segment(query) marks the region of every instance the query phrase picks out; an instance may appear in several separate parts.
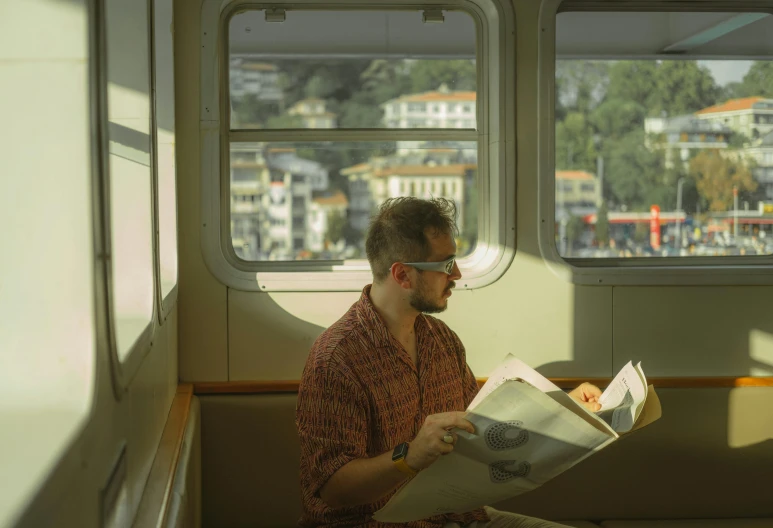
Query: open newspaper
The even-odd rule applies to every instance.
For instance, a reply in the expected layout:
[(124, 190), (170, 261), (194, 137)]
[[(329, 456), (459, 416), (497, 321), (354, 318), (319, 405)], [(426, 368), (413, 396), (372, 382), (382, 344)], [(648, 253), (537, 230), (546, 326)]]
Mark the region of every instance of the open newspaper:
[(601, 410), (592, 413), (543, 376), (509, 354), (503, 363), (497, 367), (468, 408), (466, 418), (475, 426), (475, 435), (455, 428), (458, 439), (454, 451), (442, 457), (403, 486), (372, 518), (382, 522), (407, 522), (447, 513), (462, 513), (518, 495), (536, 488), (627, 434), (657, 420), (661, 415), (660, 403), (653, 387), (648, 385), (640, 364), (634, 365), (630, 362), (623, 367), (600, 398)]

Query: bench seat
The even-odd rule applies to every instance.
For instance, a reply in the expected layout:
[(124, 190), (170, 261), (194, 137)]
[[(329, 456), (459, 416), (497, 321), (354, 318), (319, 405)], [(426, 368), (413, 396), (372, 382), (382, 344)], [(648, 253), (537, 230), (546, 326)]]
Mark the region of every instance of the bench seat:
[[(658, 389), (664, 416), (652, 425), (612, 445), (534, 491), (494, 504), (493, 508), (551, 520), (576, 528), (773, 528), (773, 501), (768, 483), (773, 472), (773, 387), (738, 388)], [(301, 513), (299, 465), (299, 442), (294, 424), (296, 394), (253, 394), (245, 395), (201, 395), (202, 430), (202, 510), (204, 527), (245, 528), (258, 525), (275, 527), (296, 526)], [(689, 520), (645, 520), (652, 518)]]
[(706, 519), (672, 520), (609, 520), (601, 523), (601, 528), (773, 528), (773, 518), (762, 518), (758, 519)]

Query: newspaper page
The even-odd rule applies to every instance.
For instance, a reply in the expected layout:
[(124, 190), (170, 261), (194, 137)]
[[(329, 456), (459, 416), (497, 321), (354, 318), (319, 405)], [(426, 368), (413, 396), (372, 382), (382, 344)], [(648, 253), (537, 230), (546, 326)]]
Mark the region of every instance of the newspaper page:
[(601, 408), (596, 414), (618, 433), (625, 433), (632, 430), (641, 412), (648, 393), (648, 386), (639, 362), (635, 368), (630, 360), (620, 371), (603, 393), (599, 400)]
[(603, 432), (608, 432), (614, 436), (618, 435), (611, 426), (596, 415), (587, 410), (578, 402), (572, 398), (565, 392), (535, 370), (511, 354), (507, 354), (503, 362), (492, 372), (487, 381), (470, 404), (467, 411), (473, 411), (479, 403), (485, 399), (490, 393), (507, 380), (520, 378), (527, 382), (544, 393), (567, 409)]
[(466, 417), (475, 426), (475, 434), (458, 431), (458, 441), (454, 450), (421, 472), (398, 491), (385, 506), (374, 514), (373, 519), (383, 522), (408, 522), (446, 513), (464, 512), (526, 492), (538, 487), (615, 440), (617, 434), (602, 429), (568, 409), (537, 387), (522, 378), (506, 379), (512, 372), (494, 382), (495, 387), (472, 406)]

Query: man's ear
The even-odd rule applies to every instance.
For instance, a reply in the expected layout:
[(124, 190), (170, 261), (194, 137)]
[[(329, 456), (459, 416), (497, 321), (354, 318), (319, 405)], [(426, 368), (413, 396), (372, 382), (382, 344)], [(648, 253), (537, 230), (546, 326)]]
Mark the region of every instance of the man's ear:
[(394, 263), (390, 269), (391, 277), (402, 289), (412, 289), (412, 284), (411, 277), (409, 272), (409, 268), (404, 265), (400, 263)]

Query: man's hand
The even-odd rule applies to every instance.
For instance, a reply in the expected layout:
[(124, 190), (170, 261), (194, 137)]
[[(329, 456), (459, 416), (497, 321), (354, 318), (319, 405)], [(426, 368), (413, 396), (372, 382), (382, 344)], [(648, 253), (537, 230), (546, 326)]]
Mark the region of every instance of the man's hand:
[(601, 406), (598, 402), (603, 392), (595, 385), (585, 382), (569, 393), (569, 396), (576, 400), (593, 413), (600, 410)]
[[(428, 416), (414, 440), (410, 442), (408, 452), (405, 459), (406, 464), (417, 471), (429, 467), (439, 456), (452, 452), (457, 439), (455, 433), (449, 433), (449, 429), (456, 428), (465, 430), (474, 434), (474, 426), (467, 420), (463, 418), (465, 412), (446, 412)], [(454, 442), (450, 444), (443, 441), (443, 436), (448, 433), (453, 436)]]

